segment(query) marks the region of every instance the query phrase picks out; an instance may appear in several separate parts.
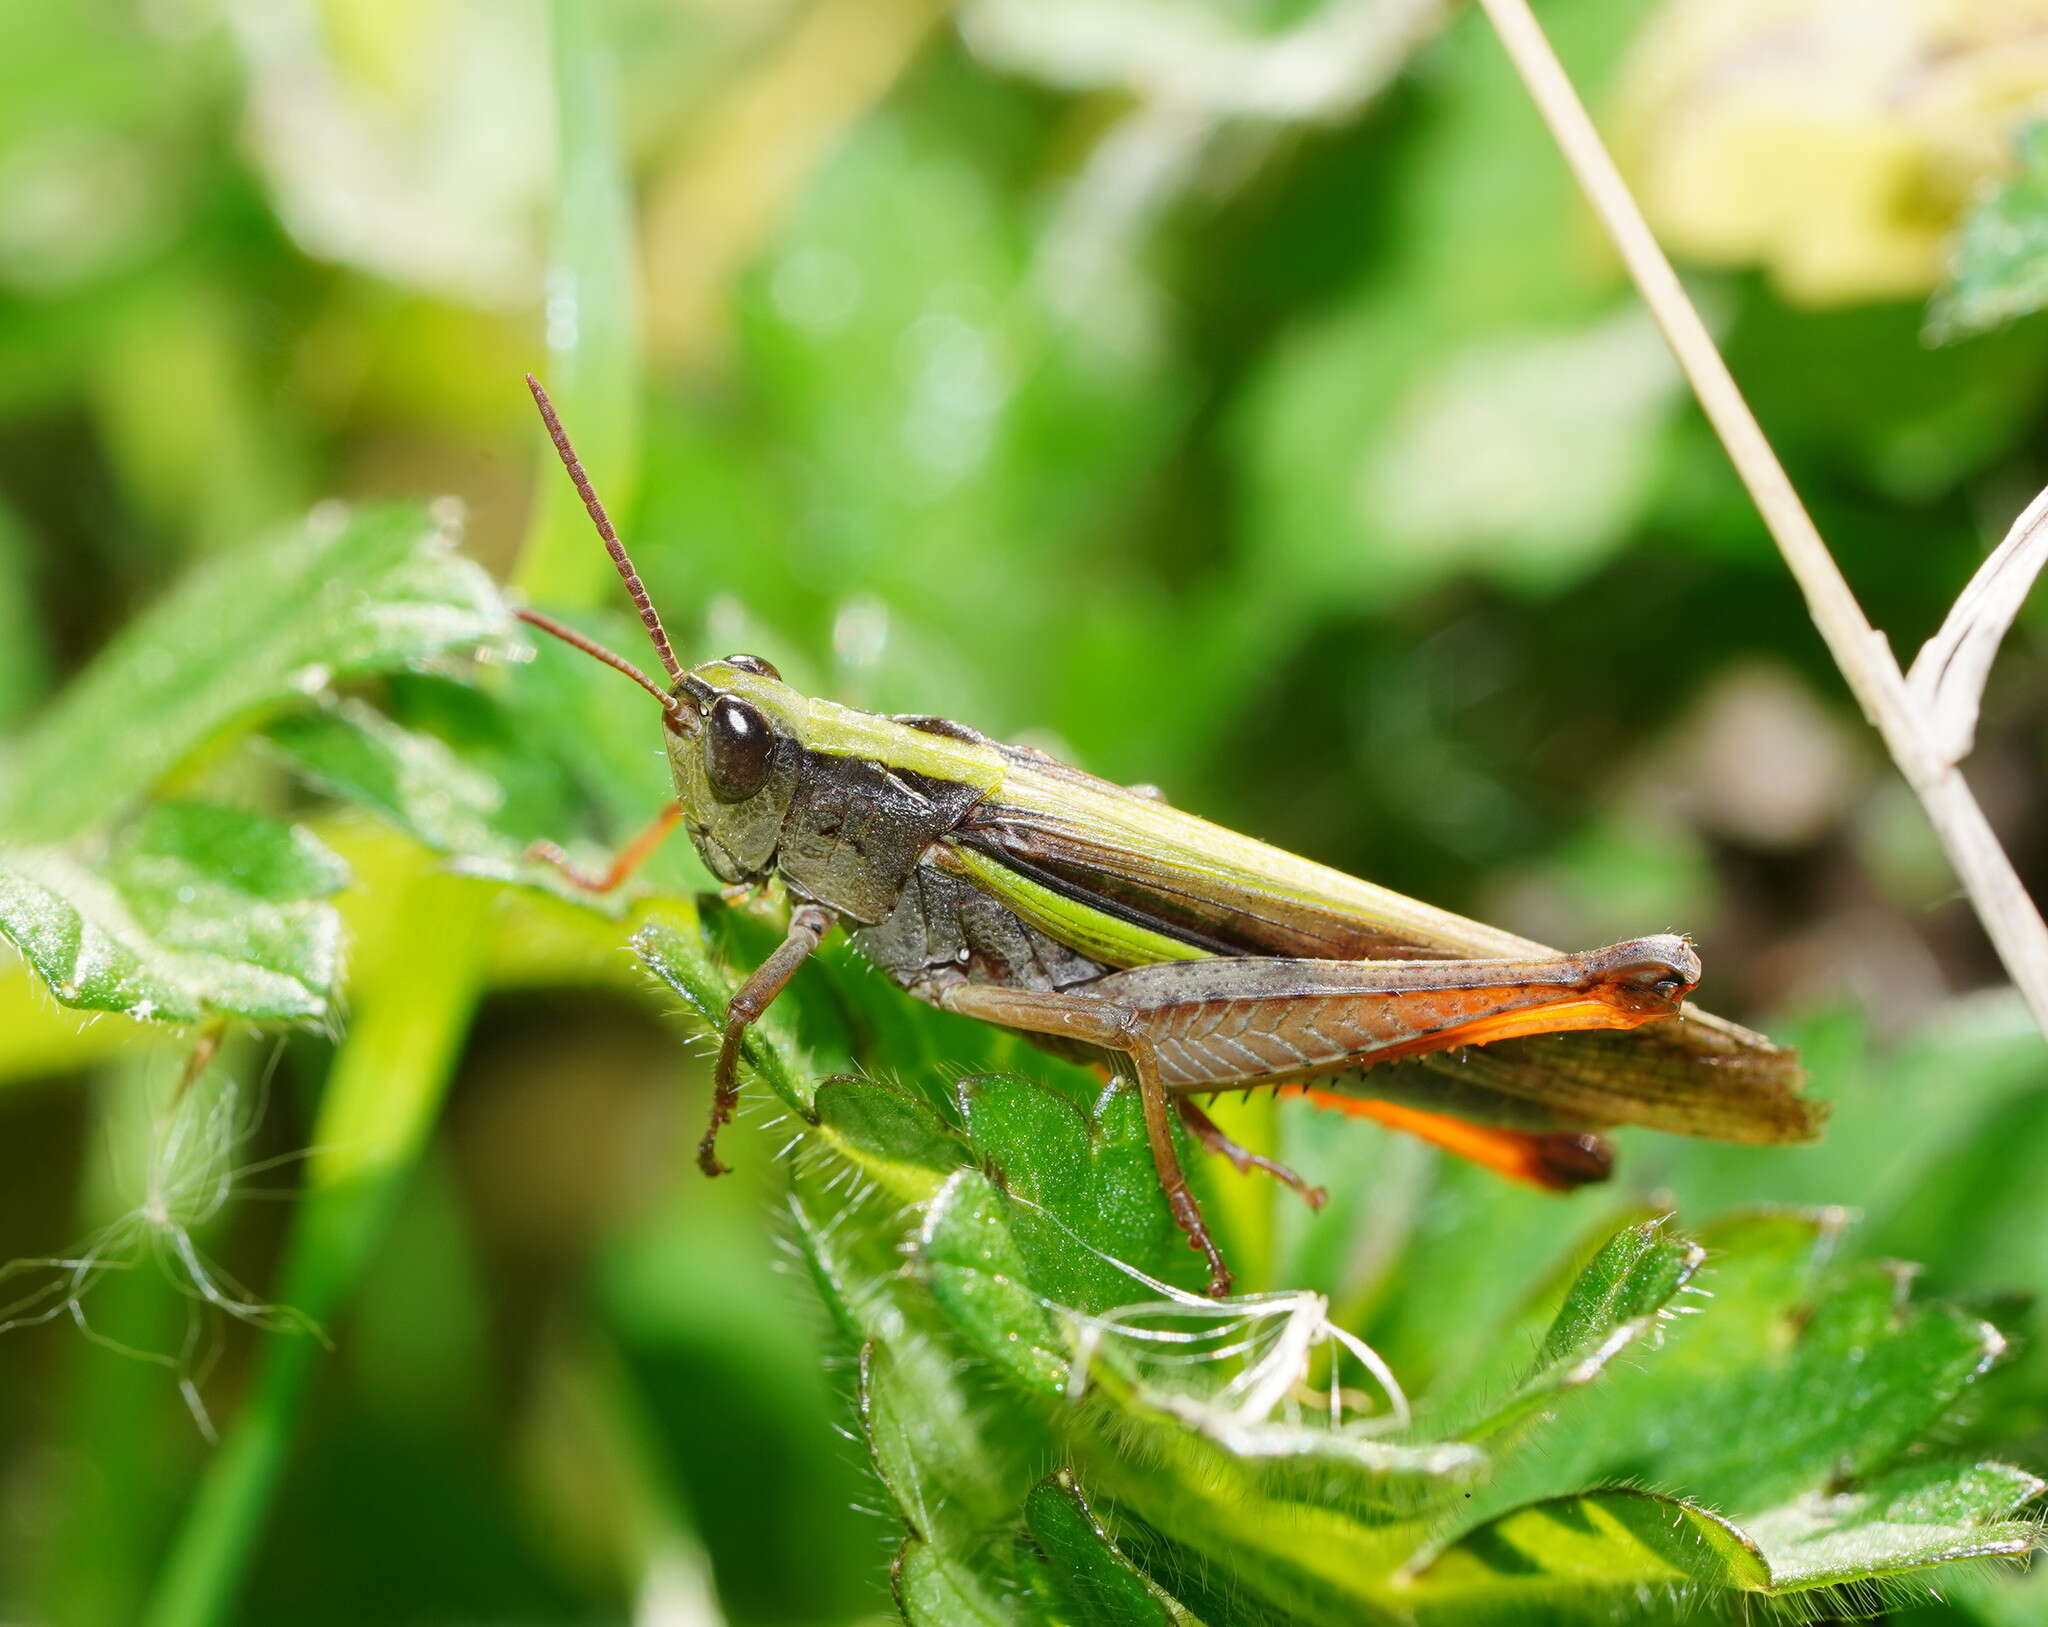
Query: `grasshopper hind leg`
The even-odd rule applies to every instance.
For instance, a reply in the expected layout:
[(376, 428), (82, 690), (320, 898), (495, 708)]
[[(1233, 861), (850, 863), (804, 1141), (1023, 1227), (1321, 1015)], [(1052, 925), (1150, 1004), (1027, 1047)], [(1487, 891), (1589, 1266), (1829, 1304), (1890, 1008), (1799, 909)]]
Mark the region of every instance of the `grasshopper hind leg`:
[(1261, 1170), (1300, 1195), (1312, 1209), (1320, 1209), (1327, 1201), (1328, 1193), (1323, 1187), (1313, 1185), (1291, 1168), (1253, 1152), (1231, 1138), (1190, 1095), (1178, 1095), (1173, 1099), (1183, 1122), (1194, 1136), (1211, 1151), (1225, 1158), (1242, 1174), (1248, 1174), (1254, 1169)]
[(936, 1000), (945, 1008), (1005, 1027), (1073, 1040), (1122, 1055), (1137, 1086), (1155, 1168), (1171, 1214), (1192, 1249), (1204, 1255), (1209, 1271), (1208, 1294), (1216, 1299), (1227, 1296), (1234, 1280), (1187, 1182), (1173, 1142), (1170, 1105), (1152, 1040), (1127, 1028), (1125, 1012), (1111, 1002), (1080, 993), (1041, 992), (962, 982), (945, 989)]

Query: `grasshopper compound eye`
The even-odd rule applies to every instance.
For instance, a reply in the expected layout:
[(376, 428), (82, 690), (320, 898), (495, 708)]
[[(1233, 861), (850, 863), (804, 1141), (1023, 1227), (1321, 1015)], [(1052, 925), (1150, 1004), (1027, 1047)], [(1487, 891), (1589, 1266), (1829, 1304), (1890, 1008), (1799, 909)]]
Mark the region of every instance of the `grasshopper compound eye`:
[(732, 696), (722, 696), (713, 703), (706, 721), (703, 747), (706, 776), (714, 796), (722, 803), (737, 803), (751, 798), (766, 785), (773, 767), (776, 739), (764, 715), (750, 703)]

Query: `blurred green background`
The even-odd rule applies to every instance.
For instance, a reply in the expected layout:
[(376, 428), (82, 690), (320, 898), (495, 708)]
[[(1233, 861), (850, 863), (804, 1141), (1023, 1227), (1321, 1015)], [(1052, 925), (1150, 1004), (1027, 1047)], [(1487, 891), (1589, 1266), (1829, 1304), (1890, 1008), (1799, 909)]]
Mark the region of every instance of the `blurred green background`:
[[(1679, 928), (1699, 938), (1713, 1007), (1818, 1042), (1818, 1087), (1906, 1140), (1954, 1071), (2002, 1081), (1919, 1183), (1885, 1188), (1882, 1156), (1803, 1176), (1800, 1153), (1695, 1158), (1681, 1180), (1643, 1137), (1624, 1146), (1623, 1193), (1842, 1202), (1896, 1215), (1881, 1241), (1928, 1258), (1937, 1290), (2048, 1289), (2039, 1212), (2001, 1197), (2030, 1179), (1990, 1154), (2037, 1140), (2045, 1065), (1912, 803), (1859, 723), (1769, 542), (1477, 14), (1421, 0), (254, 0), (0, 4), (0, 724), (17, 725), (190, 564), (338, 496), (459, 499), (469, 550), (510, 581), (526, 540), (577, 523), (538, 442), (520, 373), (550, 376), (686, 658), (753, 648), (801, 685), (854, 704), (956, 715), (1372, 879), (1562, 945)], [(782, 1268), (770, 1214), (776, 1137), (744, 1121), (727, 1183), (694, 1175), (704, 1075), (610, 951), (567, 931), (484, 994), (436, 1133), (359, 1290), (327, 1331), (239, 1621), (833, 1623), (884, 1618), (892, 1523), (874, 1513), (801, 1282)], [(1973, 217), (2041, 228), (2018, 142), (2048, 92), (2048, 4), (1554, 0), (1539, 7), (1871, 616), (1909, 656), (2048, 472), (2048, 324), (2025, 316), (2048, 284), (2005, 237), (1946, 281)], [(95, 1327), (169, 1362), (124, 1358), (63, 1321), (0, 1338), (0, 1618), (110, 1626), (135, 1620), (210, 1448), (178, 1388), (231, 1419), (269, 1335), (229, 1324), (219, 1351), (183, 1349), (184, 1301), (147, 1268), (97, 1286)], [(11, 957), (0, 974), (0, 1258), (58, 1256), (129, 1207), (178, 1053), (39, 1005)], [(206, 1245), (263, 1296), (330, 1042), (249, 1043), (239, 1065), (270, 1097), (234, 1161), (249, 1170)], [(2025, 878), (2048, 879), (2048, 666), (2029, 610), (1994, 673), (1971, 775)], [(578, 541), (523, 578), (540, 600), (612, 605), (603, 556)], [(625, 161), (582, 171), (553, 114), (578, 98)], [(1583, 1231), (1591, 1198), (1526, 1211), (1556, 1239)], [(652, 757), (657, 735), (620, 685), (621, 736)], [(333, 839), (374, 868), (377, 839), (344, 824)], [(2031, 1402), (2017, 1455), (2048, 1462)]]

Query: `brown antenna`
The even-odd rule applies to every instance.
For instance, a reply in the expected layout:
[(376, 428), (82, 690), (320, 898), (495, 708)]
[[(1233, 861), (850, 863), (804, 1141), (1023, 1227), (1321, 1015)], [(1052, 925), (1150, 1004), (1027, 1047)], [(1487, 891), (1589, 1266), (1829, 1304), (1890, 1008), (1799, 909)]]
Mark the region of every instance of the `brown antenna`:
[(608, 665), (632, 679), (661, 702), (665, 710), (673, 714), (681, 710), (683, 703), (630, 662), (558, 620), (527, 607), (519, 607), (512, 612), (516, 617)]
[[(672, 681), (684, 677), (660, 619), (630, 559), (569, 440), (543, 386), (530, 372), (525, 379), (555, 448), (631, 596), (664, 667)], [(658, 695), (664, 694), (621, 659), (586, 645), (590, 653), (597, 654), (638, 678)], [(544, 629), (563, 637), (558, 624)]]

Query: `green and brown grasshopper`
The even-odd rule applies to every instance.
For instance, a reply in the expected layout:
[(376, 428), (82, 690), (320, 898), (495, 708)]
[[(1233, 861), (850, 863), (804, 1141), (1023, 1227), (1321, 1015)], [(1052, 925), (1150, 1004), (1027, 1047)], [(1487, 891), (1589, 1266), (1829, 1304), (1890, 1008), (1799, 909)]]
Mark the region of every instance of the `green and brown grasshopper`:
[(1211, 1293), (1227, 1293), (1231, 1277), (1182, 1174), (1170, 1118), (1241, 1169), (1264, 1168), (1319, 1204), (1323, 1194), (1225, 1137), (1196, 1099), (1228, 1090), (1286, 1086), (1414, 1133), (1501, 1173), (1559, 1191), (1605, 1177), (1612, 1158), (1596, 1130), (1626, 1124), (1753, 1144), (1802, 1140), (1816, 1134), (1822, 1110), (1802, 1097), (1795, 1055), (1728, 1021), (1680, 1008), (1701, 974), (1689, 942), (1666, 934), (1567, 956), (1276, 849), (1059, 762), (938, 717), (878, 715), (799, 695), (761, 658), (734, 655), (685, 670), (540, 384), (527, 379), (552, 440), (627, 587), (669, 679), (668, 687), (538, 611), (522, 618), (631, 676), (662, 705), (676, 797), (600, 876), (580, 873), (549, 843), (535, 851), (592, 891), (616, 888), (679, 822), (718, 878), (736, 887), (779, 880), (792, 902), (786, 939), (731, 997), (716, 1063), (714, 1109), (698, 1155), (706, 1174), (722, 1174), (715, 1138), (734, 1110), (743, 1037), (834, 926), (908, 995), (1021, 1032), (1044, 1045), (1120, 1060), (1138, 1089), (1159, 1178), (1177, 1222), (1208, 1262)]

